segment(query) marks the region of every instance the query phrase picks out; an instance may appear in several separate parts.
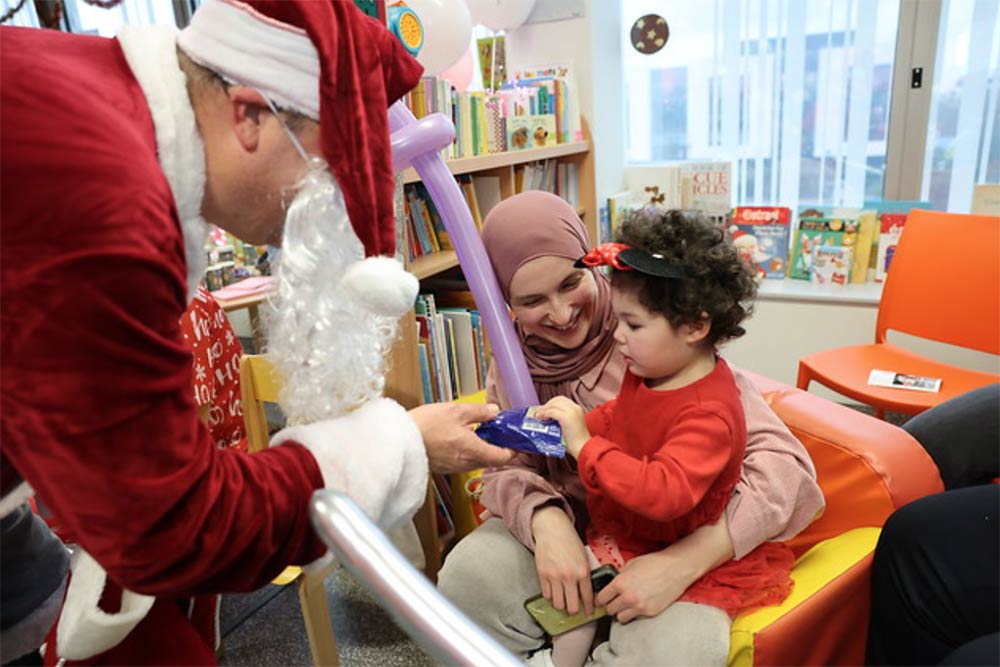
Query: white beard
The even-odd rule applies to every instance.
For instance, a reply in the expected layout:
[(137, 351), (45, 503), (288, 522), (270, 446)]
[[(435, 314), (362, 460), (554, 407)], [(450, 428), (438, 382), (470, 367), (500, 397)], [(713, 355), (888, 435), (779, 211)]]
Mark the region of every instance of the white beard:
[(396, 337), (399, 312), (388, 316), (376, 312), (342, 279), (349, 268), (364, 259), (363, 246), (353, 231), (340, 189), (322, 161), (314, 158), (288, 210), (276, 278), (278, 289), (268, 316), (268, 352), (283, 380), (282, 407), (291, 423), (310, 423), (339, 416), (382, 394), (388, 352)]

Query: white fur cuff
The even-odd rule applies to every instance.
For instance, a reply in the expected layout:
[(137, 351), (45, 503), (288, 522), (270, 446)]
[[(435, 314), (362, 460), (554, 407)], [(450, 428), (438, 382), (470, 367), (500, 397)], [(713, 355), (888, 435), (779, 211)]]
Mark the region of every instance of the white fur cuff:
[(427, 487), (428, 463), (420, 432), (405, 410), (393, 400), (381, 398), (369, 402), (350, 413), (335, 419), (283, 429), (272, 438), (271, 446), (294, 440), (308, 448), (317, 461), (327, 488), (343, 492), (353, 499), (364, 512), (385, 531), (411, 518), (424, 501)]

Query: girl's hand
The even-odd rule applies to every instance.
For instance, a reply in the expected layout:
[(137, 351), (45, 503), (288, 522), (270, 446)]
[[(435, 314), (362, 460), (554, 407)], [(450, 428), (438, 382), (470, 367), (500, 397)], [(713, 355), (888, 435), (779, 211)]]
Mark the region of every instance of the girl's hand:
[(661, 613), (681, 596), (690, 584), (689, 577), (682, 573), (666, 552), (657, 552), (636, 557), (627, 563), (615, 579), (597, 594), (596, 605), (607, 605), (607, 614), (615, 616), (618, 622), (626, 623), (636, 618), (655, 617)]
[(535, 541), (535, 563), (543, 596), (557, 608), (571, 614), (577, 613), (582, 607), (590, 616), (594, 609), (594, 598), (587, 555), (583, 544), (568, 516), (560, 507), (547, 506), (536, 511), (532, 519), (532, 530)]
[(626, 564), (619, 575), (597, 595), (597, 605), (607, 605), (608, 615), (616, 615), (619, 622), (624, 623), (638, 617), (655, 617), (676, 601), (690, 586), (712, 569), (733, 558), (734, 554), (726, 518), (724, 514), (715, 524), (706, 524), (661, 551), (636, 557)]
[(579, 452), (590, 437), (586, 423), (584, 410), (566, 397), (559, 396), (552, 399), (542, 406), (536, 409), (535, 417), (546, 419), (553, 419), (559, 422), (568, 454), (578, 459)]

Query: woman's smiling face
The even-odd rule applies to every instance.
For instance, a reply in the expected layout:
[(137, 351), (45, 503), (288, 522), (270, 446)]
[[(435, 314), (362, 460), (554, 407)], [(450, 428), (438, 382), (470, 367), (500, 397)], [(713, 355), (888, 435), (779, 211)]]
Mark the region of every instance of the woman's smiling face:
[(575, 349), (584, 343), (593, 320), (598, 292), (596, 282), (590, 270), (573, 267), (574, 261), (564, 257), (544, 256), (530, 260), (519, 267), (511, 278), (509, 289), (510, 304), (520, 325), (526, 333), (535, 335), (564, 349)]

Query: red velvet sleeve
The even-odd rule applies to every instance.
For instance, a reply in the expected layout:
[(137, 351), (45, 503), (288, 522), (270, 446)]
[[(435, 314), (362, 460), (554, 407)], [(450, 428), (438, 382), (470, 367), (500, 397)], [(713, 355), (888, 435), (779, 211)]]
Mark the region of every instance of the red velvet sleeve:
[(70, 249), (49, 257), (45, 265), (12, 262), (4, 273), (2, 431), (4, 453), (60, 520), (119, 584), (139, 593), (181, 595), (254, 589), (266, 583), (288, 564), (310, 562), (325, 551), (310, 527), (307, 508), (312, 491), (322, 486), (322, 476), (310, 452), (298, 445), (286, 445), (255, 455), (217, 449), (198, 417), (192, 396), (192, 359), (179, 328), (185, 293), (176, 221), (163, 221), (163, 208), (137, 197), (128, 205), (129, 224), (143, 228), (129, 234), (130, 226), (103, 219), (90, 223), (83, 213), (73, 220), (84, 231), (103, 225), (120, 231), (86, 247), (86, 238), (56, 240)]
[[(581, 478), (589, 493), (607, 496), (619, 504), (649, 519), (664, 522), (672, 520), (694, 508), (705, 495), (731, 458), (734, 445), (732, 433), (725, 421), (711, 413), (699, 411), (690, 413), (678, 421), (656, 453), (647, 457), (636, 457), (626, 453), (622, 448), (604, 437), (594, 436), (583, 446), (578, 463)], [(596, 418), (591, 418), (601, 407), (587, 414), (588, 428)]]

